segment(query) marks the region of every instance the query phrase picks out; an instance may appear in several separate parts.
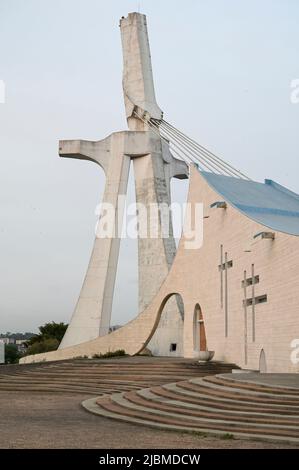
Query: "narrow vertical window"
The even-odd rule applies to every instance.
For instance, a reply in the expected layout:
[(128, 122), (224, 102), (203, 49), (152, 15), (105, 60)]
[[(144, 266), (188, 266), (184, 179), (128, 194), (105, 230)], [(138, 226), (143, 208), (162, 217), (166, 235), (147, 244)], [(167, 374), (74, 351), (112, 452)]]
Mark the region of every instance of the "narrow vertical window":
[(255, 282), (256, 284), (254, 269), (254, 264), (252, 264), (252, 273), (251, 271), (252, 279), (252, 341), (255, 342)]
[(244, 361), (246, 365), (247, 363), (247, 344), (248, 340), (247, 338), (248, 334), (247, 329), (247, 283), (246, 271), (245, 269), (244, 274), (243, 290), (244, 292), (244, 300), (243, 304), (244, 308)]
[(221, 310), (223, 307), (223, 268), (222, 270), (223, 262), (223, 245), (221, 245), (220, 248), (220, 267), (221, 265), (220, 274), (220, 296)]
[(225, 337), (229, 336), (228, 335), (228, 255), (226, 251), (225, 254), (225, 282), (224, 280), (225, 286)]

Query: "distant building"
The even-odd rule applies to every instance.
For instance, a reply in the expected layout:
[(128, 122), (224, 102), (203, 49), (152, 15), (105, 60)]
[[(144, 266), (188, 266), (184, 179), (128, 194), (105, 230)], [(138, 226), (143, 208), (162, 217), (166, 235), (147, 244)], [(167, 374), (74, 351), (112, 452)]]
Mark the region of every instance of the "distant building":
[(24, 352), (27, 348), (26, 344), (28, 340), (21, 339), (17, 339), (16, 338), (15, 343), (19, 352)]
[(7, 337), (0, 337), (0, 343), (6, 345), (15, 345), (20, 353), (24, 353), (27, 348), (26, 344), (28, 340), (29, 339), (17, 339), (17, 338), (13, 336), (9, 337), (11, 336)]
[(2, 337), (4, 338), (0, 338), (0, 342), (1, 342), (5, 344), (15, 344), (15, 340), (16, 341), (14, 338), (10, 337)]

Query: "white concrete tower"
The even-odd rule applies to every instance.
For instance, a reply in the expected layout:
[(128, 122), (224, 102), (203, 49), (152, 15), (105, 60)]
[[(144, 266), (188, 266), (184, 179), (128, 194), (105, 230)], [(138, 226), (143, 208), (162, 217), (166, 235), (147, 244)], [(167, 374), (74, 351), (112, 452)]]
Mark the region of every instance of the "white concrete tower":
[[(187, 168), (184, 163), (174, 158), (170, 153), (168, 145), (145, 123), (151, 118), (161, 120), (163, 114), (156, 101), (147, 26), (146, 16), (138, 13), (132, 13), (120, 21), (123, 51), (123, 89), (128, 126), (131, 131), (137, 130), (143, 130), (150, 133), (155, 143), (155, 148), (152, 153), (134, 159), (134, 172), (137, 204), (141, 204), (148, 208), (154, 204), (161, 204), (170, 205), (170, 181), (172, 177), (187, 178)], [(139, 306), (140, 313), (149, 304), (158, 291), (172, 264), (176, 251), (175, 241), (172, 235), (172, 223), (170, 220), (170, 238), (138, 238)], [(182, 354), (181, 346), (182, 342), (181, 336), (183, 324), (182, 320), (183, 310), (181, 304), (179, 313), (176, 299), (172, 298), (166, 306), (158, 328), (149, 345), (154, 354), (169, 355), (171, 342), (177, 345), (176, 355)]]
[[(111, 203), (115, 208), (115, 228), (119, 219), (118, 195), (126, 195), (130, 163), (133, 159), (137, 202), (148, 208), (153, 204), (170, 204), (170, 181), (171, 177), (186, 178), (188, 174), (188, 169), (184, 162), (176, 159), (171, 155), (167, 142), (163, 141), (158, 134), (153, 132), (147, 123), (150, 118), (162, 119), (162, 112), (156, 103), (146, 22), (145, 16), (137, 13), (130, 13), (127, 18), (122, 18), (120, 23), (122, 39), (124, 64), (123, 73), (123, 85), (126, 113), (129, 131), (117, 132), (99, 142), (77, 141), (60, 141), (59, 156), (92, 160), (105, 170), (106, 180), (103, 202)], [(96, 238), (86, 275), (76, 307), (69, 326), (60, 346), (62, 348), (85, 342), (108, 333), (110, 324), (113, 297), (120, 243), (120, 239), (115, 236), (110, 238)], [(157, 293), (171, 266), (176, 251), (173, 237), (165, 238), (161, 235), (157, 238), (138, 238), (139, 299), (139, 311), (143, 310)], [(175, 354), (181, 355), (182, 333), (183, 319), (175, 298), (167, 304), (159, 326), (149, 346), (154, 354), (168, 355), (171, 342), (178, 344)], [(159, 229), (162, 221), (158, 219)]]

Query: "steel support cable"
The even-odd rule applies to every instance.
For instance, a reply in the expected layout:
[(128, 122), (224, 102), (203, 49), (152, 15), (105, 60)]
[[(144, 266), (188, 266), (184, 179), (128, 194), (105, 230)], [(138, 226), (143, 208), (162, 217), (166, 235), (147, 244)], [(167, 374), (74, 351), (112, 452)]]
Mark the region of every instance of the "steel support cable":
[[(181, 160), (182, 160), (189, 165), (191, 163), (195, 163), (193, 159), (190, 156), (188, 152), (188, 154), (179, 147), (172, 142), (170, 142), (171, 145), (177, 148), (171, 148), (171, 151)], [(142, 116), (135, 111), (134, 112), (137, 118), (138, 118), (145, 124), (159, 137), (166, 141), (169, 146), (169, 140), (165, 138), (165, 137), (161, 135), (159, 127), (153, 124), (153, 123), (154, 122), (145, 120)], [(209, 168), (204, 159), (199, 159), (197, 160), (201, 163), (199, 164), (197, 163), (201, 171), (207, 171), (207, 167), (213, 174), (215, 172)]]
[(231, 171), (236, 175), (239, 177), (246, 178), (244, 179), (251, 180), (247, 176), (235, 168), (207, 149), (177, 129), (165, 120), (161, 121), (153, 120), (154, 121), (164, 125), (166, 127), (171, 129), (176, 132), (186, 141), (187, 141), (196, 148), (203, 153), (204, 153), (215, 160), (216, 160), (223, 166), (224, 166)]
[(175, 135), (173, 135), (164, 129), (160, 128), (161, 135), (163, 135), (169, 140), (172, 145), (176, 146), (183, 152), (187, 152), (193, 162), (196, 163), (198, 162), (205, 166), (209, 171), (214, 172), (221, 173), (220, 168), (216, 166), (213, 162), (211, 162), (202, 155), (198, 155), (200, 154), (194, 152), (194, 150), (189, 147), (183, 142)]
[[(194, 163), (194, 160), (190, 157), (189, 153), (186, 153), (184, 149), (180, 148), (182, 147), (178, 145), (175, 142), (171, 141), (170, 144), (175, 148), (171, 148), (172, 152), (178, 155), (180, 159), (182, 159), (187, 163), (189, 164), (190, 162)], [(164, 139), (167, 143), (169, 146), (169, 142), (167, 138), (161, 134), (158, 126), (154, 125), (152, 121), (147, 121), (135, 111), (135, 115), (151, 128), (159, 137)], [(209, 169), (208, 170), (213, 172), (209, 166), (203, 158), (202, 159), (198, 158), (198, 160), (201, 164), (202, 168), (200, 168), (204, 171), (207, 171), (204, 169)]]
[[(149, 121), (145, 119), (134, 110), (134, 114), (148, 126), (157, 135), (176, 148), (171, 148), (172, 152), (176, 154), (177, 156), (188, 164), (191, 162), (195, 163), (193, 159), (194, 157), (200, 164), (200, 169), (206, 171), (207, 169), (213, 173), (215, 172), (215, 168), (218, 173), (245, 179), (249, 180), (249, 178), (215, 155), (187, 136), (170, 124), (165, 121), (161, 121), (153, 119)], [(193, 158), (189, 156), (192, 147)], [(185, 152), (187, 146), (188, 153)]]
[[(215, 172), (215, 171), (220, 174), (224, 174), (230, 176), (234, 176), (234, 174), (229, 170), (222, 166), (216, 162), (216, 163), (211, 159), (202, 154), (199, 154), (199, 152), (194, 150), (194, 149), (189, 143), (185, 143), (178, 134), (164, 128), (160, 127), (160, 132), (165, 134), (167, 138), (171, 140), (173, 139), (191, 154), (197, 161), (199, 158), (204, 160), (206, 164), (210, 171)], [(157, 123), (156, 126), (157, 128)]]
[(231, 176), (239, 176), (238, 172), (233, 170), (225, 165), (220, 161), (217, 160), (205, 152), (196, 148), (194, 145), (181, 137), (181, 135), (172, 130), (167, 128), (168, 127), (161, 126), (161, 129), (165, 132), (169, 133), (173, 138), (179, 139), (182, 145), (188, 147), (195, 157), (199, 155), (203, 158), (209, 161), (212, 166), (217, 169), (220, 174)]
[(178, 133), (184, 140), (184, 141), (188, 142), (196, 148), (199, 152), (203, 153), (206, 157), (211, 159), (219, 165), (224, 169), (226, 169), (226, 172), (230, 172), (234, 177), (249, 179), (246, 175), (242, 174), (239, 170), (236, 169), (216, 155), (208, 150), (204, 147), (199, 144), (192, 139), (187, 136), (165, 121), (163, 121), (163, 124), (168, 128), (173, 130), (173, 131)]
[[(194, 164), (194, 158), (202, 165), (204, 171), (208, 170), (208, 171), (212, 172), (216, 171), (211, 167), (210, 167), (209, 163), (207, 163), (206, 159), (202, 158), (198, 156), (192, 158), (189, 151), (187, 153), (185, 147), (183, 147), (181, 143), (177, 143), (175, 139), (170, 137), (166, 135), (169, 139), (172, 146), (172, 150), (176, 149), (179, 152), (183, 154), (187, 158), (189, 158)], [(159, 128), (155, 126), (155, 130)], [(165, 140), (165, 136), (163, 136), (164, 138)], [(150, 125), (153, 126), (153, 124)]]
[(215, 160), (220, 164), (225, 167), (239, 176), (241, 176), (247, 179), (249, 179), (248, 177), (228, 163), (223, 160), (212, 152), (207, 149), (189, 137), (169, 123), (164, 120), (160, 122), (168, 128), (179, 134), (185, 141), (187, 141), (201, 152), (205, 153), (206, 155)]
[[(147, 121), (135, 111), (134, 112), (134, 113), (144, 124), (149, 125), (150, 129), (157, 135), (161, 138), (169, 145), (169, 141), (159, 133), (150, 121)], [(174, 153), (178, 155), (179, 159), (181, 159), (188, 165), (193, 162), (191, 158), (188, 155), (187, 158), (180, 155), (177, 151), (173, 150)]]

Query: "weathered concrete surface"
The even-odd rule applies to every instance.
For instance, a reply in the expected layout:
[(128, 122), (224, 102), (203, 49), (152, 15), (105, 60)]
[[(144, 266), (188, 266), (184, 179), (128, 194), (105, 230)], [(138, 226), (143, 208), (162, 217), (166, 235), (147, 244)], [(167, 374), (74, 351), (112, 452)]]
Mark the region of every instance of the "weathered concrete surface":
[[(114, 225), (115, 233), (105, 238), (96, 237), (89, 264), (80, 295), (71, 322), (60, 346), (61, 349), (93, 339), (108, 333), (110, 324), (111, 313), (120, 242), (118, 234), (118, 223), (122, 218), (123, 207), (119, 207), (119, 197), (126, 195), (131, 156), (138, 156), (143, 153), (151, 152), (152, 143), (149, 133), (141, 132), (117, 132), (98, 142), (74, 141), (61, 141), (59, 147), (60, 155), (64, 157), (91, 160), (98, 164), (104, 169), (106, 177), (106, 184), (102, 204), (111, 204), (115, 211)], [(104, 206), (100, 218), (106, 213)]]
[[(145, 121), (150, 118), (161, 119), (163, 114), (156, 101), (148, 35), (145, 15), (130, 13), (127, 18), (122, 18), (120, 22), (123, 52), (123, 89), (128, 126), (130, 130), (141, 129), (147, 130), (149, 127)], [(171, 200), (170, 193), (170, 181), (172, 177), (184, 178), (188, 177), (188, 169), (185, 163), (176, 159), (171, 155), (167, 143), (156, 135), (157, 149), (150, 154), (134, 160), (134, 171), (136, 194), (136, 202), (149, 212), (150, 208), (158, 204), (170, 207)], [(169, 238), (163, 238), (162, 232), (161, 215), (157, 221), (159, 237), (155, 238), (149, 236), (145, 238), (138, 236), (139, 312), (143, 311), (153, 299), (167, 275), (174, 259), (176, 248), (172, 232), (172, 221), (170, 220), (170, 234)], [(156, 355), (166, 355), (183, 356), (183, 309), (176, 299), (171, 298), (164, 310), (160, 322), (148, 347)], [(170, 344), (176, 344), (176, 351), (170, 351)], [(138, 216), (139, 228), (143, 224), (139, 212)], [(141, 116), (140, 120), (135, 113)]]
[[(150, 204), (170, 203), (169, 178), (175, 176), (184, 177), (188, 169), (180, 162), (176, 161), (154, 133), (150, 131), (126, 131), (113, 134), (100, 142), (74, 141), (60, 141), (60, 156), (90, 160), (98, 164), (104, 169), (106, 176), (106, 185), (102, 202), (115, 208), (114, 233), (106, 238), (96, 238), (86, 275), (78, 301), (68, 329), (60, 346), (60, 350), (107, 334), (109, 330), (120, 243), (118, 232), (118, 224), (122, 219), (122, 208), (118, 206), (119, 196), (125, 196), (127, 188), (130, 160), (134, 158), (137, 202), (149, 210)], [(159, 289), (169, 270), (175, 255), (175, 243), (173, 237), (163, 240), (161, 230), (161, 219), (158, 222), (159, 238), (139, 238), (139, 284), (140, 312), (150, 302)], [(163, 324), (164, 342), (157, 337), (152, 352), (161, 355), (168, 355), (170, 342), (180, 345), (174, 355), (182, 355), (182, 334), (183, 322), (176, 303), (173, 299), (169, 313), (170, 319), (165, 318)], [(169, 338), (169, 343), (165, 343), (165, 333)], [(139, 220), (141, 224), (145, 221)]]
[(162, 112), (157, 104), (155, 94), (148, 34), (146, 20), (146, 16), (138, 13), (130, 13), (127, 18), (123, 17), (120, 21), (123, 53), (123, 86), (126, 114), (128, 121), (133, 116), (133, 122), (138, 125), (133, 114), (135, 110), (141, 113), (147, 112), (153, 118), (158, 119), (162, 119)]
[[(60, 345), (61, 349), (93, 339), (109, 332), (110, 320), (120, 241), (120, 237), (96, 238), (94, 244), (88, 268), (77, 304), (68, 329)], [(77, 151), (75, 142), (60, 142), (60, 155), (91, 159), (104, 169), (106, 176), (106, 185), (103, 200), (103, 204), (111, 204), (115, 209), (114, 227), (117, 232), (118, 213), (121, 209), (118, 205), (118, 196), (126, 194), (130, 162), (130, 158), (125, 154), (127, 137), (127, 133), (115, 133), (103, 141), (95, 143), (90, 142), (79, 145)]]
[[(106, 177), (106, 185), (102, 203), (110, 203), (115, 209), (115, 228), (118, 229), (118, 221), (122, 220), (121, 209), (118, 205), (118, 197), (126, 194), (130, 164), (130, 160), (134, 158), (134, 167), (137, 203), (143, 205), (148, 212), (151, 205), (160, 203), (170, 206), (170, 181), (171, 177), (184, 178), (188, 177), (188, 169), (185, 163), (173, 158), (166, 142), (156, 135), (142, 119), (136, 118), (135, 111), (144, 116), (161, 119), (162, 113), (156, 102), (146, 21), (145, 15), (134, 13), (121, 20), (121, 28), (124, 64), (123, 77), (123, 86), (127, 119), (130, 131), (115, 133), (100, 142), (72, 141), (60, 141), (60, 155), (64, 157), (79, 158), (94, 161), (104, 169)], [(76, 307), (67, 331), (60, 346), (62, 349), (88, 341), (107, 334), (109, 330), (120, 243), (120, 238), (113, 234), (108, 238), (96, 238), (86, 275)], [(158, 238), (139, 237), (138, 246), (139, 297), (139, 312), (143, 311), (157, 293), (169, 270), (176, 252), (175, 242), (172, 235), (168, 238), (163, 238), (161, 227), (161, 218), (158, 222)], [(179, 307), (175, 299), (171, 299), (163, 315), (163, 321), (157, 331), (153, 340), (149, 346), (155, 355), (183, 355), (183, 311)], [(176, 351), (171, 354), (169, 346), (172, 342), (178, 345)], [(138, 215), (139, 225), (143, 223)], [(170, 229), (172, 233), (172, 223)]]
[(227, 377), (236, 380), (247, 382), (251, 382), (255, 384), (260, 384), (272, 386), (281, 387), (293, 388), (298, 389), (299, 394), (299, 374), (279, 373), (274, 374), (272, 373), (257, 373), (249, 372), (245, 374), (236, 372), (231, 374), (226, 374)]
[[(161, 214), (156, 222), (159, 236), (155, 238), (150, 236), (144, 238), (138, 237), (139, 312), (144, 310), (154, 298), (167, 275), (175, 257), (176, 251), (171, 218), (169, 225), (169, 237), (163, 239)], [(134, 159), (134, 170), (136, 194), (136, 202), (146, 209), (148, 214), (151, 208), (160, 205), (169, 208), (171, 200), (170, 193), (170, 182), (169, 171), (175, 172), (176, 162), (172, 156), (165, 153), (170, 151), (162, 145), (162, 141), (158, 138), (159, 151), (143, 157)], [(183, 307), (180, 311), (176, 298), (171, 298), (166, 306), (156, 331), (148, 346), (154, 355), (166, 356), (168, 355), (183, 356)], [(170, 352), (170, 344), (177, 344), (176, 351)], [(179, 175), (183, 174), (182, 163), (178, 168)], [(138, 214), (139, 226), (142, 227), (142, 222), (140, 213)]]

